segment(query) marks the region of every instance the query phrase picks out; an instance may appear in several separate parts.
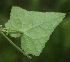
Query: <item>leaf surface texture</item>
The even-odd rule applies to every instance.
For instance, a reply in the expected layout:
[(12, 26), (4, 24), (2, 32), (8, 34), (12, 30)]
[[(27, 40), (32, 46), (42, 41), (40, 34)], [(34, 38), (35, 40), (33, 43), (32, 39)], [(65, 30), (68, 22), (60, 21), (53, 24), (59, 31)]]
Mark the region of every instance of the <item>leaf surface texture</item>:
[[(14, 7), (11, 9), (10, 20), (8, 20), (8, 21), (5, 25), (6, 28), (8, 29), (15, 30), (21, 32), (22, 32), (21, 41), (21, 46), (22, 50), (24, 50), (26, 54), (31, 54), (37, 56), (39, 56), (45, 46), (45, 43), (49, 40), (50, 36), (54, 30), (57, 26), (58, 24), (59, 26), (59, 24), (65, 16), (65, 13), (50, 12), (42, 12), (28, 11), (19, 7)], [(11, 33), (9, 34), (13, 37), (19, 37), (20, 35), (20, 33)]]

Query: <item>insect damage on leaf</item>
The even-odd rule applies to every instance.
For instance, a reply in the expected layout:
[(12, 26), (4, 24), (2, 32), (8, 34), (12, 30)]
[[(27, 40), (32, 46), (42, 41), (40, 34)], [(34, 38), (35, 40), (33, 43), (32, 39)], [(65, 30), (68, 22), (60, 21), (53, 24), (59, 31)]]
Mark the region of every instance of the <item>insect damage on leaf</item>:
[[(54, 30), (57, 26), (58, 24), (59, 26), (59, 24), (65, 16), (65, 13), (51, 12), (42, 12), (28, 11), (19, 7), (14, 7), (11, 9), (10, 20), (8, 20), (8, 21), (5, 25), (5, 26), (8, 30), (9, 27), (11, 30), (15, 30), (23, 33), (22, 37), (21, 38), (21, 46), (22, 50), (24, 50), (26, 54), (31, 54), (37, 56), (39, 56), (45, 46), (45, 43), (49, 40), (50, 36)], [(21, 33), (11, 33), (9, 34), (13, 37), (19, 37), (20, 35), (19, 34)]]

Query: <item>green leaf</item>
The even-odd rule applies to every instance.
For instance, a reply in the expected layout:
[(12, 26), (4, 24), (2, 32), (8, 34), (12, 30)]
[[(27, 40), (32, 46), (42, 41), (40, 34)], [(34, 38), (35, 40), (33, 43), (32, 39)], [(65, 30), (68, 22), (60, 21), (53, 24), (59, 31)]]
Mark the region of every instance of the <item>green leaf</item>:
[[(28, 11), (19, 7), (13, 7), (11, 11), (10, 17), (10, 21), (9, 19), (8, 21), (5, 25), (5, 26), (8, 30), (10, 27), (11, 31), (14, 30), (21, 32), (22, 32), (21, 41), (21, 46), (22, 50), (24, 50), (26, 54), (31, 54), (37, 56), (39, 56), (42, 51), (42, 50), (45, 46), (45, 43), (49, 40), (50, 36), (54, 30), (57, 26), (58, 24), (59, 26), (59, 24), (65, 16), (65, 13), (61, 13), (49, 12), (42, 12)], [(19, 37), (20, 35), (19, 36), (20, 33), (10, 33), (13, 38), (14, 37)], [(13, 36), (12, 35), (13, 34)]]

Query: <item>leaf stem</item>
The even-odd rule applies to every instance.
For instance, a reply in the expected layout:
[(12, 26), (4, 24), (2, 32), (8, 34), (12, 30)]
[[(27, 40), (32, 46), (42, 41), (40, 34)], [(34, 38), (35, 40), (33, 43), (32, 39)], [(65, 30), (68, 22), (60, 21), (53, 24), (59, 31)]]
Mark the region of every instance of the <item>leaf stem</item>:
[(3, 32), (0, 32), (10, 43), (22, 53), (22, 54), (26, 56), (30, 59), (32, 58), (32, 57), (28, 55), (24, 52), (17, 46), (6, 36)]

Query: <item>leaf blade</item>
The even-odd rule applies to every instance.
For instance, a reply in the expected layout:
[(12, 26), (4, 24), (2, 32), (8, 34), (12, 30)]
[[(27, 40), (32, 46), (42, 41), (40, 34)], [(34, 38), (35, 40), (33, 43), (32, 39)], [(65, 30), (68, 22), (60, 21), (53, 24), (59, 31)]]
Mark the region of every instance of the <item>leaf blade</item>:
[[(45, 12), (40, 12), (28, 11), (23, 9), (19, 7), (13, 7), (11, 11), (11, 13), (10, 20), (5, 24), (6, 28), (10, 28), (11, 30), (14, 29), (18, 31), (23, 32), (23, 34), (21, 38), (21, 44), (22, 50), (24, 50), (26, 54), (31, 54), (37, 56), (39, 56), (42, 51), (42, 50), (45, 46), (45, 43), (49, 40), (50, 36), (54, 30), (57, 26), (58, 24), (59, 26), (59, 24), (65, 16), (65, 14), (63, 13), (47, 12), (43, 13)], [(16, 37), (17, 37), (18, 33), (16, 33)], [(14, 37), (15, 37), (15, 36), (11, 36)]]

